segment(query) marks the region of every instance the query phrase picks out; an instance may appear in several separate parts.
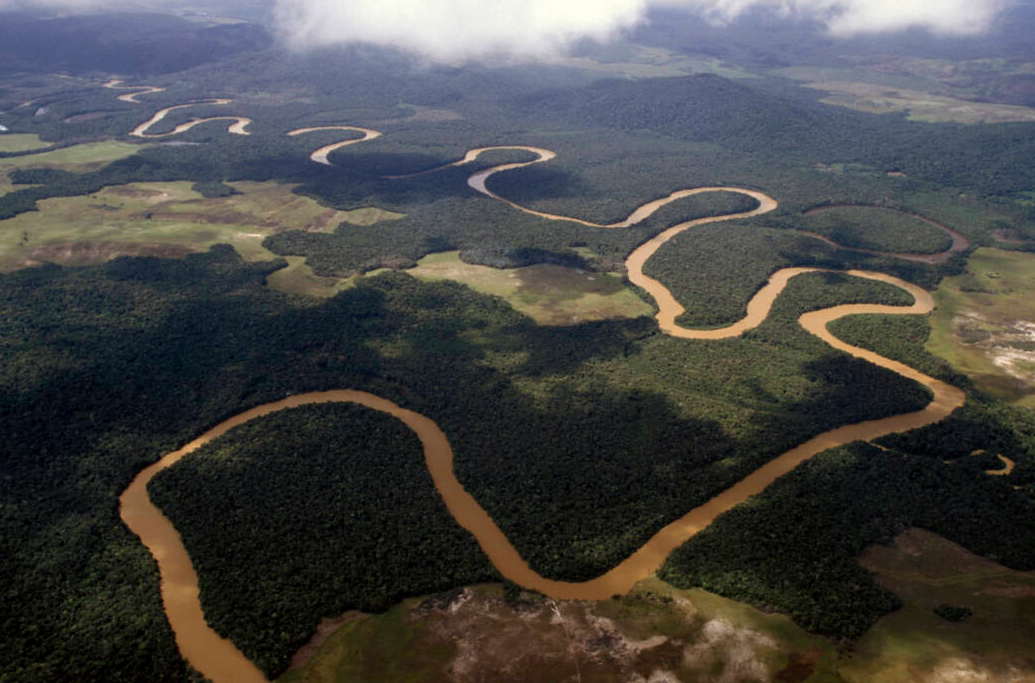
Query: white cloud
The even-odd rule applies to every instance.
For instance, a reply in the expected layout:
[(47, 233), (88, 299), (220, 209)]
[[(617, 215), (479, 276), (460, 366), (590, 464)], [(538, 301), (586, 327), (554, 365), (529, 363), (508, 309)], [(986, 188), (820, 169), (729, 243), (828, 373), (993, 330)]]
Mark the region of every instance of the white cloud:
[[(439, 60), (452, 62), (489, 55), (535, 56), (557, 54), (582, 37), (605, 41), (644, 21), (650, 7), (680, 8), (698, 13), (710, 21), (728, 22), (750, 9), (765, 9), (777, 15), (819, 20), (834, 37), (919, 27), (940, 34), (972, 34), (984, 32), (1008, 0), (271, 0), (275, 5), (276, 31), (290, 45), (299, 49), (355, 41), (395, 46)], [(33, 7), (75, 9), (147, 7), (169, 4), (174, 0), (0, 0), (0, 10)]]
[(277, 0), (276, 15), (281, 33), (290, 45), (300, 48), (352, 41), (363, 41), (406, 48), (440, 60), (452, 61), (489, 54), (537, 55), (557, 53), (579, 38), (606, 40), (644, 20), (649, 6), (690, 9), (713, 21), (731, 21), (748, 9), (768, 9), (779, 15), (820, 20), (834, 37), (919, 27), (941, 34), (973, 34), (985, 31), (1006, 0), (534, 0), (354, 0)]
[(344, 41), (363, 41), (407, 48), (435, 58), (449, 60), (496, 53), (523, 55), (549, 54), (562, 51), (571, 41), (586, 37), (605, 40), (642, 20), (646, 10), (646, 0), (435, 0), (381, 0), (376, 2), (349, 0), (277, 0), (275, 21), (290, 45), (297, 47), (315, 46)]
[(750, 8), (768, 9), (781, 16), (796, 16), (816, 19), (826, 24), (831, 34), (838, 36), (921, 28), (940, 34), (956, 35), (977, 34), (986, 31), (996, 14), (1007, 5), (1005, 0), (654, 0), (658, 5), (698, 9), (710, 18), (728, 22)]

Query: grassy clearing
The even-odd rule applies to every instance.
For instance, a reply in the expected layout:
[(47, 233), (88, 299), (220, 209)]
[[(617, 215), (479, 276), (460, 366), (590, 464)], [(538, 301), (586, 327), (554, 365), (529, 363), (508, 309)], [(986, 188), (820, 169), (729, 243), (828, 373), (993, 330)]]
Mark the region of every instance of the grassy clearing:
[[(29, 186), (25, 185), (13, 186), (7, 175), (12, 171), (25, 168), (55, 168), (75, 172), (82, 172), (94, 170), (112, 161), (130, 156), (136, 153), (142, 146), (116, 142), (101, 142), (84, 144), (36, 154), (0, 159), (0, 195)], [(17, 136), (0, 136), (0, 151), (21, 151), (16, 149), (5, 148), (4, 141), (13, 138), (32, 139), (38, 141), (38, 135), (19, 135)], [(37, 142), (31, 147), (25, 147), (22, 149), (32, 149), (49, 143)], [(33, 141), (25, 139), (25, 145)]]
[(934, 89), (945, 90), (928, 79), (905, 76), (890, 76), (848, 69), (829, 69), (805, 67), (778, 70), (774, 73), (801, 81), (803, 86), (826, 92), (827, 96), (820, 100), (825, 103), (871, 113), (907, 112), (910, 120), (929, 122), (953, 122), (969, 124), (1020, 121), (1035, 121), (1035, 109), (1022, 106), (973, 101), (930, 92)]
[(329, 232), (344, 220), (344, 213), (321, 206), (315, 200), (292, 193), (290, 185), (244, 181), (232, 184), (239, 193), (228, 197), (207, 199), (192, 190), (190, 182), (139, 183), (110, 187), (90, 195), (39, 201), (39, 211), (22, 214), (0, 223), (0, 270), (5, 272), (46, 261), (71, 264), (97, 263), (121, 254), (146, 254), (176, 256), (192, 251), (201, 251), (216, 243), (230, 243), (247, 260), (267, 260), (277, 258), (261, 246), (263, 241), (271, 233), (293, 229)]
[(16, 169), (41, 167), (56, 168), (76, 172), (93, 170), (113, 161), (133, 155), (141, 149), (142, 145), (113, 141), (104, 141), (77, 145), (31, 155), (0, 159), (0, 172), (9, 172)]
[(589, 272), (548, 264), (505, 270), (467, 264), (460, 260), (458, 252), (442, 252), (422, 258), (416, 267), (406, 272), (423, 280), (451, 279), (466, 284), (477, 291), (502, 297), (516, 309), (528, 315), (542, 325), (566, 325), (589, 321), (653, 315), (652, 309), (641, 299), (615, 274)]
[(305, 262), (305, 257), (293, 256), (287, 256), (288, 266), (273, 273), (267, 277), (267, 287), (286, 293), (311, 296), (321, 298), (327, 298), (353, 286), (355, 278), (346, 278), (324, 277), (314, 274), (312, 270)]
[(875, 207), (857, 206), (843, 206), (814, 212), (801, 217), (801, 227), (828, 237), (845, 246), (882, 251), (906, 253), (939, 253), (951, 248), (952, 239), (946, 232), (916, 217), (903, 213)]
[[(966, 681), (975, 680), (1035, 680), (1035, 664), (1030, 657), (1035, 630), (1035, 572), (1015, 572), (977, 556), (930, 532), (914, 529), (899, 535), (892, 546), (873, 546), (860, 558), (863, 565), (875, 573), (882, 584), (900, 596), (905, 604), (902, 609), (881, 619), (857, 644), (851, 657), (842, 664), (841, 673), (847, 681), (901, 683), (923, 680)], [(933, 614), (935, 607), (945, 604), (969, 608), (974, 614), (960, 623), (947, 621)]]
[(926, 348), (971, 377), (979, 388), (993, 396), (1035, 408), (1035, 276), (1035, 255), (982, 247), (969, 258), (967, 273), (943, 281), (935, 293), (937, 307), (930, 319), (932, 332)]
[(729, 78), (755, 78), (756, 76), (734, 65), (713, 57), (692, 56), (660, 47), (631, 44), (616, 47), (608, 45), (596, 47), (584, 56), (558, 58), (556, 62), (569, 67), (598, 72), (614, 77), (636, 78), (671, 77), (702, 73), (710, 73)]
[(4, 134), (0, 136), (0, 152), (19, 152), (48, 147), (51, 143), (40, 140), (39, 136), (35, 134)]
[(367, 226), (383, 221), (392, 220), (403, 218), (405, 214), (390, 211), (375, 207), (365, 207), (340, 213), (344, 220), (352, 224)]
[(634, 680), (765, 680), (837, 682), (837, 655), (827, 640), (804, 633), (783, 616), (767, 614), (699, 590), (681, 591), (653, 578), (642, 582), (624, 598), (593, 602), (554, 601), (523, 592), (508, 595), (500, 585), (482, 585), (406, 601), (382, 615), (347, 623), (330, 636), (305, 667), (287, 672), (279, 682), (468, 681), (503, 680), (555, 682), (565, 680), (612, 682)]

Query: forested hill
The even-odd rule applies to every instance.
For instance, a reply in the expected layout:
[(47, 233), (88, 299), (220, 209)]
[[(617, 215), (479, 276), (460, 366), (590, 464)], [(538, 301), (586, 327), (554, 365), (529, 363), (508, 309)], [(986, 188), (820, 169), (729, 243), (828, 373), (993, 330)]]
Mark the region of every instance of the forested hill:
[(263, 26), (247, 23), (207, 26), (164, 14), (109, 13), (85, 16), (74, 16), (40, 20), (13, 14), (0, 14), (0, 63), (4, 63), (4, 71), (40, 73), (59, 72), (76, 74), (103, 71), (114, 73), (145, 75), (175, 72), (210, 62), (242, 51), (265, 49), (273, 42)]
[(978, 125), (914, 123), (897, 114), (875, 115), (827, 105), (805, 98), (782, 97), (713, 74), (636, 80), (603, 79), (580, 89), (549, 90), (521, 97), (514, 104), (526, 113), (630, 131), (648, 130), (684, 140), (713, 143), (785, 164), (812, 164), (834, 160), (898, 169), (912, 176), (941, 184), (972, 188), (989, 195), (1022, 190), (1035, 186), (1035, 170), (1029, 161), (1035, 157), (1035, 125), (1024, 123)]

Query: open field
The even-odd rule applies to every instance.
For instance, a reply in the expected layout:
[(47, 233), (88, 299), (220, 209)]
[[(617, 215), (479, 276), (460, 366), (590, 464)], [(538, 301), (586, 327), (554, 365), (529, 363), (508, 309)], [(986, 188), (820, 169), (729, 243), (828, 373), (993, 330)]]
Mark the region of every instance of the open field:
[(191, 182), (139, 183), (109, 187), (88, 196), (48, 199), (39, 202), (39, 211), (22, 214), (0, 223), (0, 270), (5, 272), (46, 261), (77, 265), (100, 262), (122, 254), (180, 255), (193, 251), (201, 251), (215, 243), (230, 243), (247, 260), (269, 260), (276, 257), (262, 247), (263, 238), (275, 232), (292, 229), (329, 232), (348, 217), (346, 213), (323, 207), (313, 200), (293, 193), (291, 185), (242, 181), (232, 185), (238, 193), (227, 197), (206, 199), (191, 189)]
[(982, 247), (970, 257), (966, 273), (943, 281), (935, 294), (937, 307), (931, 318), (932, 332), (927, 348), (970, 376), (979, 388), (997, 397), (1035, 408), (1035, 255)]
[(271, 288), (289, 294), (296, 294), (322, 298), (328, 298), (354, 285), (355, 278), (347, 278), (325, 277), (316, 275), (305, 262), (305, 257), (289, 256), (284, 258), (289, 264), (285, 267), (267, 276), (266, 284)]
[[(898, 536), (891, 546), (872, 545), (859, 561), (876, 574), (881, 584), (903, 598), (903, 608), (882, 618), (857, 644), (851, 657), (844, 661), (840, 670), (845, 679), (854, 683), (881, 681), (885, 683), (997, 681), (1017, 683), (1035, 681), (1035, 664), (1031, 649), (1035, 636), (1035, 573), (1013, 571), (977, 556), (935, 534), (913, 528)], [(944, 604), (971, 609), (973, 615), (960, 622), (950, 622), (934, 614), (933, 609)]]
[(757, 77), (737, 66), (714, 57), (677, 52), (659, 47), (630, 44), (621, 46), (598, 46), (586, 56), (556, 57), (555, 63), (569, 67), (598, 73), (602, 76), (630, 78), (669, 77), (703, 73), (710, 73), (729, 78), (752, 78)]
[(569, 680), (596, 681), (712, 681), (841, 681), (835, 671), (837, 656), (829, 642), (798, 629), (784, 616), (767, 614), (700, 590), (679, 591), (656, 579), (646, 579), (624, 598), (593, 602), (556, 601), (531, 593), (504, 590), (498, 585), (480, 585), (406, 601), (382, 615), (351, 619), (329, 637), (308, 663), (279, 677), (282, 683), (309, 681), (480, 681), (499, 680), (550, 683)]
[(1030, 107), (965, 99), (970, 93), (946, 85), (937, 79), (946, 75), (944, 66), (937, 75), (931, 70), (913, 69), (910, 73), (889, 74), (874, 70), (813, 67), (795, 67), (779, 69), (772, 73), (800, 81), (806, 87), (829, 93), (821, 101), (825, 103), (872, 113), (908, 112), (909, 120), (928, 122), (991, 123), (1022, 121), (1035, 121), (1035, 110)]
[(0, 152), (19, 152), (47, 147), (52, 144), (41, 140), (37, 134), (5, 134), (0, 136)]
[(41, 167), (56, 168), (71, 171), (83, 171), (92, 170), (112, 161), (130, 156), (140, 150), (143, 146), (115, 141), (105, 141), (81, 144), (32, 155), (0, 159), (0, 172), (9, 172), (16, 169)]
[[(8, 173), (19, 169), (47, 167), (76, 172), (82, 172), (94, 170), (112, 161), (134, 155), (142, 146), (109, 141), (105, 142), (88, 143), (30, 155), (0, 159), (0, 196), (16, 188), (9, 182)], [(22, 147), (22, 149), (31, 149), (48, 144), (41, 142), (32, 142), (39, 139), (34, 135), (0, 136), (0, 151), (20, 151), (4, 147), (4, 140), (21, 139), (10, 145), (15, 147), (32, 143), (32, 147)], [(21, 184), (18, 188), (29, 187)]]
[(405, 272), (428, 281), (447, 279), (458, 281), (480, 292), (502, 297), (516, 309), (544, 325), (567, 325), (590, 321), (623, 318), (632, 318), (653, 313), (652, 308), (639, 297), (617, 274), (589, 272), (550, 264), (542, 264), (505, 270), (463, 263), (455, 251), (428, 255), (419, 261), (416, 267)]

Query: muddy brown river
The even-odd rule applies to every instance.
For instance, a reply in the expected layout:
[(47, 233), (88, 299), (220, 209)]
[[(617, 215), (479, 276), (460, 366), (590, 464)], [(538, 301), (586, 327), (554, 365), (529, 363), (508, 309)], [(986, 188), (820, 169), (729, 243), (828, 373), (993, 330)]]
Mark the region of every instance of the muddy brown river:
[[(823, 450), (857, 440), (865, 440), (938, 422), (964, 403), (964, 392), (901, 364), (839, 340), (826, 329), (830, 322), (844, 316), (865, 313), (896, 314), (925, 314), (933, 309), (933, 299), (924, 289), (885, 274), (865, 271), (848, 271), (849, 275), (888, 283), (909, 292), (914, 298), (912, 306), (842, 305), (804, 314), (798, 319), (801, 326), (833, 347), (924, 384), (933, 391), (933, 401), (923, 410), (840, 427), (823, 433), (772, 460), (726, 490), (658, 531), (647, 543), (614, 568), (596, 579), (578, 583), (549, 580), (531, 569), (488, 514), (457, 480), (453, 467), (453, 453), (447, 437), (432, 419), (370, 393), (347, 389), (301, 394), (250, 409), (225, 421), (140, 472), (120, 498), (122, 519), (141, 539), (158, 562), (163, 603), (182, 655), (198, 670), (216, 683), (265, 681), (263, 674), (228, 640), (221, 637), (206, 624), (199, 600), (198, 578), (177, 530), (148, 497), (146, 486), (156, 473), (236, 426), (279, 410), (326, 402), (354, 402), (394, 416), (415, 432), (422, 444), (426, 464), (437, 489), (453, 517), (472, 534), (495, 567), (510, 580), (554, 598), (598, 600), (627, 592), (634, 584), (656, 570), (672, 550), (709, 525), (719, 515), (765, 489), (772, 481)], [(553, 220), (571, 221), (595, 227), (618, 228), (636, 224), (665, 204), (693, 194), (714, 191), (740, 192), (760, 201), (753, 211), (684, 222), (669, 228), (633, 251), (627, 259), (630, 280), (650, 293), (659, 305), (658, 321), (663, 332), (686, 339), (719, 339), (737, 336), (761, 323), (790, 278), (819, 269), (790, 267), (776, 272), (748, 304), (746, 318), (724, 329), (692, 330), (674, 324), (683, 309), (665, 286), (642, 273), (644, 263), (670, 238), (696, 225), (751, 216), (774, 210), (778, 202), (760, 192), (731, 187), (712, 187), (681, 190), (641, 206), (624, 221), (609, 226), (535, 211), (496, 195), (484, 185), (492, 174), (554, 159), (554, 152), (530, 146), (477, 148), (449, 167), (468, 163), (490, 149), (519, 149), (537, 154), (536, 160), (497, 166), (474, 174), (467, 181), (472, 188), (522, 211)], [(301, 128), (289, 134), (337, 128), (364, 133), (365, 137), (320, 148), (310, 156), (315, 162), (330, 165), (326, 155), (335, 148), (373, 138), (380, 134), (360, 127)], [(177, 106), (161, 110), (132, 132), (140, 136)]]
[(296, 129), (286, 133), (290, 136), (296, 136), (314, 131), (333, 130), (343, 130), (363, 133), (363, 137), (330, 144), (319, 148), (310, 154), (310, 159), (314, 162), (330, 166), (334, 165), (328, 160), (328, 155), (335, 150), (350, 145), (374, 139), (382, 135), (379, 131), (353, 126), (321, 126)]
[(196, 102), (171, 106), (158, 111), (148, 120), (138, 125), (130, 134), (135, 137), (148, 138), (160, 138), (178, 134), (186, 131), (199, 124), (211, 121), (224, 120), (232, 121), (228, 128), (228, 132), (240, 135), (250, 135), (245, 128), (253, 121), (249, 118), (232, 116), (197, 118), (177, 125), (170, 132), (153, 134), (146, 132), (151, 128), (166, 117), (172, 111), (183, 108), (204, 105), (222, 105), (229, 104), (232, 100), (221, 98), (214, 98)]

